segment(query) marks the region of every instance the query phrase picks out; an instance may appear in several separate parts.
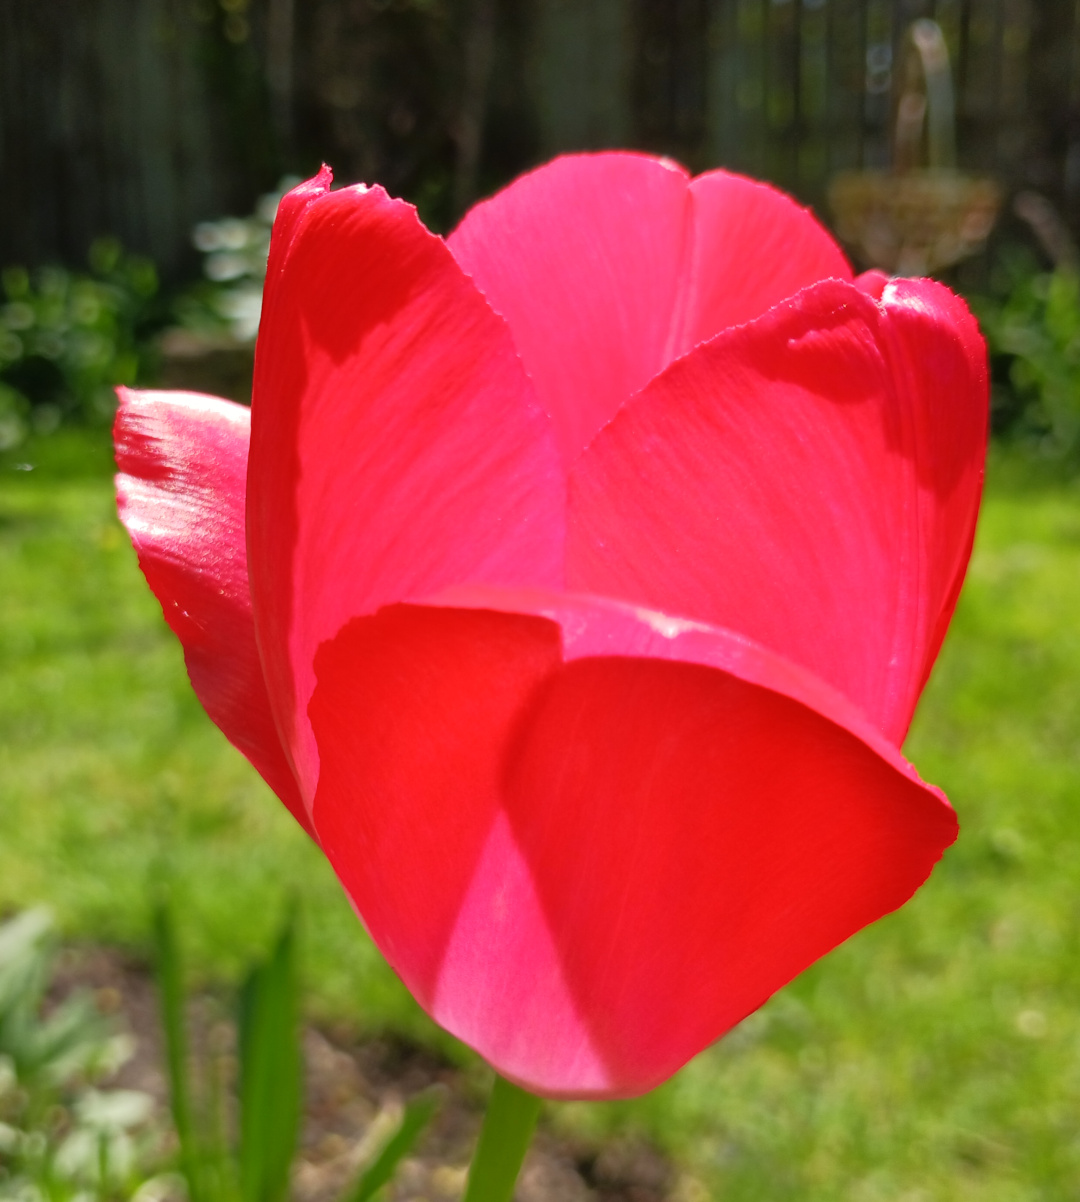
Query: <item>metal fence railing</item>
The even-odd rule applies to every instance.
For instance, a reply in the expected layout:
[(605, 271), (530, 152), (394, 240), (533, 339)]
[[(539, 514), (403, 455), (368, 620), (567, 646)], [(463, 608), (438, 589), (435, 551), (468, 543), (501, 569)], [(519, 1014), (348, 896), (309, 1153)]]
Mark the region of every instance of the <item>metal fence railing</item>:
[(306, 171), (326, 158), (343, 178), (378, 178), (418, 203), (435, 224), (449, 224), (462, 204), (554, 151), (612, 145), (638, 146), (671, 154), (696, 170), (719, 163), (771, 179), (818, 205), (831, 175), (842, 168), (888, 164), (905, 33), (916, 18), (931, 17), (941, 24), (953, 63), (960, 166), (1043, 192), (1076, 227), (1080, 218), (1080, 0), (48, 0), (5, 0), (0, 6), (0, 262), (82, 258), (92, 236), (108, 232), (157, 257), (167, 271), (182, 268), (191, 224), (227, 211), (241, 212), (285, 170)]

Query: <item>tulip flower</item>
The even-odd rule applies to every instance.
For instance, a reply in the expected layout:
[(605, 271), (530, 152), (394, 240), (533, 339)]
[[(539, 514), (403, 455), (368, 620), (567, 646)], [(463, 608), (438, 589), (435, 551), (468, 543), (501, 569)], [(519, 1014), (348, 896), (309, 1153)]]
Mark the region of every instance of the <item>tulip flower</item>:
[(559, 158), (475, 207), (446, 241), (425, 229), (411, 206), (374, 187), (331, 188), (327, 169), (283, 198), (273, 231), (251, 409), (199, 394), (123, 391), (116, 427), (119, 508), (207, 711), (323, 849), (371, 937), (425, 1010), (516, 1085), (545, 1097), (624, 1097), (655, 1087), (819, 957), (912, 896), (956, 834), (955, 816), (943, 793), (922, 781), (899, 750), (950, 619), (972, 548), (988, 426), (985, 346), (964, 303), (935, 281), (858, 277), (814, 216), (774, 189), (719, 170), (693, 179), (669, 160), (612, 152)]

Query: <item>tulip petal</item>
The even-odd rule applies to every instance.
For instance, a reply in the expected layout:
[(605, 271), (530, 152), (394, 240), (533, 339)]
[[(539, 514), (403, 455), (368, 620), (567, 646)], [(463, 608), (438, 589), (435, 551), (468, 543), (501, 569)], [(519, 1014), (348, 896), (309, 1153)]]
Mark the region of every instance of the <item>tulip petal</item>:
[(373, 936), (421, 1004), (513, 1081), (549, 1097), (630, 1096), (650, 1088), (764, 1002), (777, 988), (858, 929), (905, 902), (956, 835), (950, 807), (836, 690), (737, 634), (598, 599), (516, 590), (458, 589), (428, 606), (394, 606), (352, 622), (319, 652), (311, 716), (323, 760), (314, 816), (323, 846)]
[[(913, 707), (925, 685), (954, 612), (972, 549), (983, 480), (989, 414), (986, 346), (976, 322), (963, 300), (944, 286), (930, 280), (895, 279), (885, 286), (881, 298), (891, 336), (890, 361), (902, 395), (923, 398), (924, 404), (913, 406), (911, 438), (916, 448), (914, 458), (919, 475), (921, 551), (920, 569), (928, 574), (918, 594), (925, 607), (917, 625), (926, 642), (922, 664), (913, 656), (906, 688)], [(953, 343), (942, 335), (951, 329)]]
[(670, 367), (622, 410), (580, 459), (572, 475), (566, 575), (572, 589), (630, 599), (664, 612), (735, 629), (812, 671), (851, 698), (891, 740), (902, 742), (951, 613), (969, 554), (980, 496), (987, 423), (987, 380), (982, 340), (962, 301), (931, 281), (892, 283), (878, 302), (852, 285), (827, 280), (782, 303), (756, 322), (723, 333)]
[(775, 189), (721, 170), (694, 179), (668, 160), (623, 153), (565, 156), (525, 176), (472, 210), (447, 241), (456, 258), (510, 325), (518, 349), (544, 405), (556, 423), (564, 459), (570, 464), (621, 405), (676, 357), (730, 325), (749, 321), (801, 288), (830, 275), (851, 280), (851, 270), (835, 243), (809, 212)]
[(721, 170), (709, 172), (694, 179), (690, 186), (693, 208), (692, 253), (682, 286), (682, 311), (671, 357), (683, 354), (729, 327), (756, 319), (776, 304), (813, 283), (830, 277), (851, 281), (852, 271), (840, 248), (809, 210), (769, 185)]
[(118, 471), (116, 482), (120, 516), (138, 553), (139, 563), (171, 629), (181, 641), (192, 686), (211, 719), (255, 767), (309, 834), (313, 832), (275, 728), (256, 646), (246, 562), (244, 512), (250, 412), (246, 407), (214, 397), (178, 392), (144, 392), (122, 389), (114, 433)]
[(667, 362), (670, 331), (681, 269), (688, 205), (686, 172), (671, 162), (633, 153), (565, 156), (525, 176), (471, 211), (447, 241), (455, 257), (510, 326), (516, 345), (543, 404), (555, 422), (564, 459), (571, 463), (602, 425)]
[(501, 760), (515, 727), (538, 686), (560, 663), (559, 630), (553, 623), (530, 616), (396, 605), (351, 622), (317, 653), (316, 672), (319, 680), (310, 707), (322, 761), (314, 811), (317, 827), (334, 851), (329, 853), (369, 931), (422, 1004), (430, 1005), (446, 940), (499, 806)]
[(505, 325), (461, 271), (443, 242), (422, 227), (412, 206), (391, 199), (379, 188), (330, 191), (328, 174), (302, 187), (276, 234), (256, 358), (248, 505), (248, 541), (256, 627), (272, 705), (306, 799), (312, 798), (318, 763), (306, 716), (315, 647), (354, 615), (466, 580), (559, 584), (563, 570), (565, 482), (549, 421), (538, 404)]
[(890, 282), (891, 277), (879, 269), (870, 269), (857, 276), (853, 281), (856, 287), (865, 292), (876, 300), (880, 300), (886, 287)]

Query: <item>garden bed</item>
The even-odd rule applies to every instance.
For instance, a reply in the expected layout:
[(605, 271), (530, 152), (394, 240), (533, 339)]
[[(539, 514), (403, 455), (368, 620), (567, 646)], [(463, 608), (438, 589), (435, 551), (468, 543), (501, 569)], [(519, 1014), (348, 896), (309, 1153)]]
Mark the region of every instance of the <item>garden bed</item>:
[[(392, 1036), (360, 1038), (341, 1023), (330, 1029), (309, 1024), (304, 1031), (305, 1119), (292, 1185), (294, 1202), (335, 1202), (393, 1129), (406, 1099), (437, 1085), (445, 1091), (444, 1100), (414, 1153), (402, 1163), (386, 1202), (436, 1202), (461, 1196), (485, 1101), (461, 1070), (426, 1047)], [(664, 1202), (671, 1197), (676, 1178), (672, 1164), (659, 1150), (638, 1138), (599, 1146), (542, 1131), (529, 1153), (516, 1194), (517, 1202)], [(52, 994), (57, 1001), (77, 989), (89, 989), (99, 1008), (135, 1039), (133, 1054), (108, 1083), (109, 1088), (140, 1090), (154, 1098), (158, 1120), (168, 1112), (168, 1086), (155, 985), (145, 965), (115, 949), (76, 945), (62, 952)], [(200, 1060), (209, 1049), (230, 1071), (234, 1034), (228, 1004), (210, 993), (195, 999), (188, 1014)]]

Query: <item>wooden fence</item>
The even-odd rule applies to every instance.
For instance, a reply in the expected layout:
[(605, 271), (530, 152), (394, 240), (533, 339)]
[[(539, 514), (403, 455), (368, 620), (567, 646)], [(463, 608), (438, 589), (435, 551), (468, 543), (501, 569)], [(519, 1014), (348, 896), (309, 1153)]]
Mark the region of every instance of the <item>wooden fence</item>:
[(447, 226), (466, 202), (557, 150), (627, 145), (669, 153), (696, 170), (722, 163), (772, 180), (819, 205), (829, 176), (842, 167), (887, 165), (904, 33), (916, 17), (933, 16), (945, 31), (956, 83), (960, 164), (1046, 193), (1076, 227), (1080, 213), (1080, 0), (46, 0), (3, 0), (0, 4), (0, 262), (82, 261), (94, 235), (114, 233), (176, 275), (190, 268), (189, 229), (199, 219), (249, 211), (256, 195), (287, 171), (308, 172), (325, 158), (343, 179), (378, 179), (417, 202), (435, 225)]

